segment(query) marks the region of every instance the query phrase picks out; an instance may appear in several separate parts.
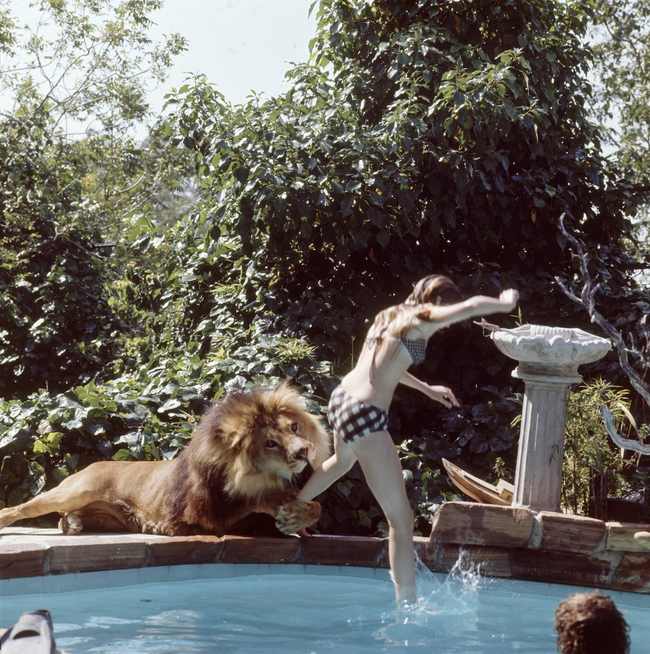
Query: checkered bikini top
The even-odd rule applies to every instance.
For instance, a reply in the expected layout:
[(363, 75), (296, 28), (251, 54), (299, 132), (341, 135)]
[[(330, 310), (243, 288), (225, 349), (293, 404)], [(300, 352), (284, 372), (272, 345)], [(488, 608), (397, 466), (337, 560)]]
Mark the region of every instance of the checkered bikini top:
[[(422, 339), (412, 339), (400, 338), (400, 340), (406, 349), (415, 365), (422, 363), (426, 359), (427, 341)], [(370, 339), (366, 339), (366, 342), (375, 346), (376, 347), (377, 339), (374, 338)], [(373, 356), (373, 363), (374, 361), (374, 354)]]
[(403, 338), (401, 341), (408, 352), (412, 360), (415, 365), (422, 363), (426, 359), (427, 341), (422, 339), (407, 339)]

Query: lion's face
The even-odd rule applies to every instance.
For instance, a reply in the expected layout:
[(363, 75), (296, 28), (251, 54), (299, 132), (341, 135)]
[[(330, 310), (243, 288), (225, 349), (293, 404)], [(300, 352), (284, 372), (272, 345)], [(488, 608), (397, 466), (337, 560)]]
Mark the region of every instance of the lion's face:
[(308, 439), (308, 427), (297, 415), (280, 414), (270, 417), (262, 416), (262, 421), (257, 428), (258, 432), (255, 439), (257, 446), (254, 453), (252, 462), (256, 469), (265, 470), (269, 473), (288, 479), (302, 471), (308, 463), (314, 463), (315, 444)]
[(244, 391), (232, 392), (217, 402), (213, 409), (200, 424), (192, 443), (193, 457), (199, 467), (213, 464), (221, 470), (224, 478), (224, 489), (230, 496), (257, 497), (266, 492), (285, 488), (293, 476), (303, 471), (308, 463), (315, 469), (330, 455), (330, 439), (320, 420), (308, 412), (299, 394), (285, 382), (273, 388), (260, 387)]

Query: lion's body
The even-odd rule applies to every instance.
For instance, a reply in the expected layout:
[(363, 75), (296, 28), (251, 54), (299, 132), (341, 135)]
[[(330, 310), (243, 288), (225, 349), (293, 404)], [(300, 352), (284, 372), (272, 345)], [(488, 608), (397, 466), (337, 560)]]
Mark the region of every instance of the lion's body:
[(98, 462), (64, 480), (59, 486), (21, 505), (0, 510), (0, 530), (18, 520), (58, 512), (63, 515), (60, 526), (65, 533), (78, 533), (83, 528), (89, 531), (128, 531), (172, 535), (205, 534), (223, 535), (241, 520), (254, 513), (264, 513), (275, 516), (281, 506), (289, 507), (291, 518), (283, 521), (283, 531), (296, 531), (316, 523), (320, 514), (318, 503), (296, 501), (292, 479), (309, 464), (315, 469), (329, 454), (329, 438), (319, 421), (306, 411), (298, 394), (284, 383), (275, 388), (260, 388), (232, 393), (214, 404), (198, 424), (194, 437), (177, 458), (169, 461)]

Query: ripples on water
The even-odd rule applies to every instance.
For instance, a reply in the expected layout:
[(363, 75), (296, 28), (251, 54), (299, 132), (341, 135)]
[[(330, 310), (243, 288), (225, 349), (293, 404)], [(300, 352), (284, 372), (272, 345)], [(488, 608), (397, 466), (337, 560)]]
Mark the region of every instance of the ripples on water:
[[(11, 625), (22, 611), (48, 607), (53, 614), (57, 647), (71, 654), (91, 652), (95, 654), (190, 652), (199, 654), (279, 652), (313, 653), (338, 652), (436, 652), (465, 652), (475, 654), (493, 652), (548, 653), (556, 651), (552, 617), (561, 597), (547, 595), (549, 586), (538, 584), (540, 595), (530, 591), (537, 586), (527, 585), (527, 592), (517, 593), (505, 589), (504, 584), (480, 577), (469, 559), (463, 555), (449, 576), (433, 574), (418, 562), (418, 603), (397, 611), (392, 583), (362, 577), (328, 575), (326, 566), (317, 570), (324, 574), (270, 574), (140, 585), (79, 592), (0, 598), (2, 625)], [(635, 642), (650, 642), (650, 628), (644, 618), (647, 609), (619, 605), (632, 625), (633, 653)], [(566, 586), (566, 597), (577, 589)]]

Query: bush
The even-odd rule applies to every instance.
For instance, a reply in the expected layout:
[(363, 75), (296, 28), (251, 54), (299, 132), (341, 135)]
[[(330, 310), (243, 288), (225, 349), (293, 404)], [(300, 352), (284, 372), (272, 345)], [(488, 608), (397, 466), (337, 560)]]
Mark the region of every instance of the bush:
[(571, 394), (568, 399), (565, 443), (563, 456), (562, 509), (569, 513), (580, 515), (592, 515), (590, 483), (592, 475), (592, 468), (607, 475), (607, 497), (622, 497), (630, 488), (623, 473), (626, 463), (620, 452), (612, 445), (602, 420), (600, 410), (601, 405), (606, 405), (619, 424), (629, 415), (629, 393), (624, 389), (618, 388), (607, 382), (597, 379), (589, 383), (583, 384), (577, 392)]

